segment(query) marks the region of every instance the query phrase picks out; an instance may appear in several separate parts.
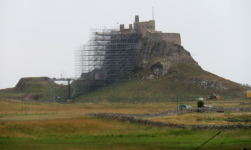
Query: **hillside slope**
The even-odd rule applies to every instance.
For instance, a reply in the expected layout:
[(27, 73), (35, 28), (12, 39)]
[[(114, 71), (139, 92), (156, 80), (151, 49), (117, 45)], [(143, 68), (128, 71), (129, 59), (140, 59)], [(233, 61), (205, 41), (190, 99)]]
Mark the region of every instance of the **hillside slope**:
[[(202, 69), (196, 61), (191, 56), (189, 52), (180, 45), (163, 41), (152, 41), (141, 37), (139, 50), (141, 51), (138, 61), (137, 66), (132, 70), (132, 74), (129, 80), (113, 86), (90, 92), (86, 94), (74, 92), (77, 85), (72, 84), (75, 88), (71, 90), (71, 94), (75, 101), (76, 102), (99, 102), (103, 101), (116, 102), (141, 102), (164, 101), (175, 101), (178, 93), (180, 101), (194, 100), (200, 97), (207, 97), (213, 93), (220, 95), (223, 99), (238, 98), (245, 98), (246, 94), (242, 92), (247, 90), (241, 85), (213, 74)], [(67, 86), (55, 84), (49, 77), (41, 77), (39, 78), (22, 78), (14, 88), (0, 90), (0, 97), (21, 97), (27, 93), (32, 93), (35, 100), (63, 102), (67, 100), (68, 98)]]
[[(68, 95), (67, 94), (67, 86), (54, 83), (50, 78), (46, 77), (24, 77), (26, 78), (21, 78), (14, 88), (9, 88), (0, 90), (0, 97), (6, 98), (10, 98), (17, 99), (21, 100), (23, 97), (24, 96), (28, 94), (32, 94), (33, 100), (48, 101), (53, 101), (55, 100), (61, 102), (61, 101), (65, 101)], [(55, 97), (55, 96), (57, 96), (56, 100)]]
[(88, 93), (76, 98), (75, 101), (117, 101), (115, 102), (126, 101), (130, 102), (135, 101), (172, 101), (176, 99), (177, 91), (178, 91), (180, 100), (192, 100), (201, 97), (206, 97), (213, 93), (220, 95), (223, 99), (236, 98), (245, 98), (245, 94), (242, 92), (246, 90), (242, 85), (223, 78), (209, 72), (203, 70), (191, 56), (189, 52), (180, 45), (163, 41), (151, 41), (146, 38), (142, 38), (140, 42), (141, 56), (140, 54), (138, 65), (134, 69), (130, 80), (109, 88)]

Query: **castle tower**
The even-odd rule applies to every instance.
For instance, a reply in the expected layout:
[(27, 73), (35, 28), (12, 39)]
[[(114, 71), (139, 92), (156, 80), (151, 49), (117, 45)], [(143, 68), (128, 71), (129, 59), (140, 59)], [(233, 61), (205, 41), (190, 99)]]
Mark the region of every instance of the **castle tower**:
[(123, 30), (124, 28), (124, 24), (120, 24), (120, 30)]
[(139, 17), (140, 16), (136, 15), (135, 16), (134, 29), (138, 30), (136, 29), (138, 29)]
[(132, 29), (132, 24), (129, 24), (129, 29)]
[(139, 16), (137, 15), (135, 15), (135, 22), (139, 22)]

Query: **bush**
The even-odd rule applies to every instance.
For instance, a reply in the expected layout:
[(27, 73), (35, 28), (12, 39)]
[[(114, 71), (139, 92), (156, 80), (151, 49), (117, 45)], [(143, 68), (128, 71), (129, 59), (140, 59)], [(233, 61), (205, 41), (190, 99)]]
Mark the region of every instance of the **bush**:
[(229, 116), (231, 112), (232, 111), (226, 111), (224, 112), (226, 116)]
[(155, 69), (153, 68), (158, 68), (162, 69), (163, 67), (163, 66), (160, 62), (156, 62), (155, 64), (151, 66), (151, 70)]
[(204, 102), (202, 100), (198, 100), (200, 101), (197, 101), (197, 107), (200, 108), (204, 107)]

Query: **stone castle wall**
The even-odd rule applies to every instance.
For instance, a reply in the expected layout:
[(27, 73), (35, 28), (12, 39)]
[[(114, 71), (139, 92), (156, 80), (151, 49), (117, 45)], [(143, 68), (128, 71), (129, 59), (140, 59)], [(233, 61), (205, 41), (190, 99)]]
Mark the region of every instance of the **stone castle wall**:
[[(173, 42), (178, 44), (181, 45), (181, 38), (179, 33), (162, 33), (162, 31), (156, 31), (155, 20), (151, 20), (147, 21), (139, 22), (139, 16), (137, 15), (135, 16), (134, 29), (136, 30), (140, 33), (141, 33), (143, 37), (147, 37), (149, 38), (153, 41), (157, 41), (164, 40), (169, 42)], [(122, 23), (120, 26), (120, 27), (121, 32), (124, 28), (124, 26)]]
[(170, 33), (154, 32), (149, 31), (151, 30), (146, 30), (146, 37), (152, 40), (153, 41), (160, 41), (162, 40), (170, 42), (176, 43), (180, 45), (181, 45), (181, 38), (179, 33)]

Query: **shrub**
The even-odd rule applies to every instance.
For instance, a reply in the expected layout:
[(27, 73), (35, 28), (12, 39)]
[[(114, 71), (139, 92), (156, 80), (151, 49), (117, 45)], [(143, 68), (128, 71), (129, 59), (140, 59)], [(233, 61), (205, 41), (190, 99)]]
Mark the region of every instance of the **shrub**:
[(197, 101), (197, 107), (200, 108), (204, 107), (204, 102), (202, 100), (198, 100), (200, 101)]
[(163, 65), (159, 62), (157, 62), (151, 66), (151, 70), (153, 70), (153, 68), (158, 68), (162, 69), (163, 67)]
[(224, 112), (226, 116), (229, 116), (231, 112), (232, 111), (226, 111)]

